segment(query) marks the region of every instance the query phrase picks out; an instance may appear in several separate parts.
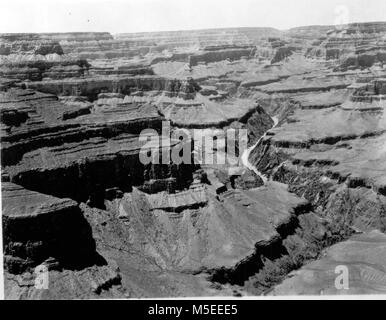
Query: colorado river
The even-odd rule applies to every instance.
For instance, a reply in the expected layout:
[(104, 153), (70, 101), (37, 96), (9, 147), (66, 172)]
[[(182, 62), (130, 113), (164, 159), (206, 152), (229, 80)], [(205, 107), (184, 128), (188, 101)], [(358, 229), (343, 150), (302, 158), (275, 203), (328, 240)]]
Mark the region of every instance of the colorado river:
[(264, 133), (256, 143), (252, 146), (246, 149), (243, 153), (241, 157), (241, 160), (244, 166), (248, 168), (250, 170), (254, 172), (259, 176), (261, 177), (264, 183), (265, 184), (268, 180), (266, 176), (259, 171), (254, 165), (249, 162), (249, 157), (251, 152), (258, 146), (262, 139), (266, 137), (268, 131), (277, 126), (278, 122), (278, 117), (273, 115), (272, 119), (274, 123), (272, 127)]

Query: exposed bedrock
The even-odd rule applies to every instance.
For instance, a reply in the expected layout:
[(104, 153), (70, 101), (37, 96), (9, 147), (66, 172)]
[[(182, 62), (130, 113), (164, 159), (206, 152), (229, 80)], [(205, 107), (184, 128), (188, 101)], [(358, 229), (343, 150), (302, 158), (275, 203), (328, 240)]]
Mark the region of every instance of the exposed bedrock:
[[(193, 58), (195, 61), (210, 62), (223, 60), (227, 58), (232, 59), (238, 59), (243, 56), (249, 56), (250, 52), (253, 47), (251, 45), (266, 34), (277, 34), (280, 32), (273, 29), (261, 28), (246, 30), (239, 29), (231, 30), (224, 30), (181, 32), (172, 32), (159, 35), (155, 33), (141, 34), (121, 34), (115, 35), (113, 40), (112, 35), (99, 33), (41, 34), (41, 38), (59, 41), (63, 49), (64, 53), (84, 59), (107, 59), (132, 58), (149, 55), (153, 64), (162, 61), (188, 61), (190, 55), (197, 56), (198, 60)], [(191, 52), (193, 47), (200, 47), (207, 51), (222, 51), (217, 54), (206, 54), (204, 55)], [(189, 53), (175, 51), (184, 47)], [(167, 56), (163, 53), (167, 51)]]
[(273, 121), (271, 117), (267, 113), (262, 106), (259, 105), (255, 112), (249, 117), (245, 117), (246, 122), (245, 127), (248, 131), (248, 143), (251, 145), (255, 143), (259, 138), (273, 126)]
[[(314, 93), (303, 93), (299, 90), (296, 94), (291, 95), (292, 107), (277, 127), (269, 131), (266, 136), (252, 152), (251, 160), (260, 172), (268, 175), (271, 179), (288, 185), (288, 190), (300, 197), (308, 200), (319, 222), (315, 224), (315, 230), (310, 232), (310, 223), (308, 215), (302, 215), (300, 227), (283, 241), (284, 254), (263, 260), (257, 273), (251, 277), (246, 285), (253, 294), (262, 294), (288, 277), (288, 273), (306, 264), (299, 272), (291, 273), (296, 277), (284, 281), (285, 286), (279, 284), (277, 294), (307, 293), (323, 294), (324, 290), (316, 279), (333, 273), (339, 259), (337, 254), (332, 263), (326, 264), (321, 251), (335, 243), (348, 239), (353, 232), (369, 232), (376, 229), (384, 233), (386, 224), (385, 215), (386, 210), (385, 177), (385, 107), (383, 99), (383, 79), (372, 81), (353, 90), (337, 90)], [(363, 267), (359, 258), (358, 262), (349, 263), (350, 272), (362, 272)], [(326, 293), (331, 292), (333, 282), (326, 284)], [(354, 257), (357, 251), (350, 247), (349, 257)], [(318, 239), (319, 232), (326, 223), (326, 229)], [(368, 252), (372, 259), (376, 257), (369, 247)], [(368, 283), (368, 277), (363, 277), (359, 282)]]
[(264, 183), (261, 177), (256, 174), (255, 172), (248, 170), (239, 175), (234, 175), (230, 177), (230, 181), (232, 186), (236, 189), (243, 189), (245, 190), (259, 187), (263, 185), (264, 185)]
[[(327, 220), (314, 213), (307, 213), (299, 216), (296, 230), (282, 241), (282, 247), (285, 252), (282, 256), (272, 259), (268, 257), (263, 257), (261, 267), (256, 274), (249, 278), (245, 285), (252, 294), (259, 295), (266, 294), (270, 292), (274, 286), (280, 284), (283, 280), (285, 281), (302, 266), (321, 257), (325, 249), (352, 236), (353, 230), (349, 228), (339, 220)], [(335, 269), (326, 271), (335, 274)]]
[(239, 60), (243, 58), (249, 59), (254, 57), (257, 51), (256, 47), (252, 46), (244, 45), (213, 45), (204, 47), (201, 51), (197, 52), (179, 53), (173, 53), (167, 56), (162, 56), (154, 58), (151, 62), (152, 65), (162, 62), (183, 62), (187, 63), (190, 69), (195, 66), (205, 64), (223, 61), (232, 61)]
[[(372, 231), (360, 235), (356, 235), (327, 249), (323, 257), (315, 261), (308, 263), (298, 270), (291, 273), (289, 277), (280, 284), (274, 287), (269, 293), (271, 295), (310, 295), (363, 294), (384, 294), (386, 290), (385, 274), (384, 269), (385, 262), (386, 238), (385, 234), (378, 231)], [(335, 284), (336, 274), (335, 270), (342, 271), (342, 265), (347, 268), (348, 274), (348, 286), (342, 289), (337, 288)]]
[(272, 64), (279, 62), (292, 55), (294, 51), (298, 50), (298, 48), (291, 46), (286, 46), (282, 47), (279, 47), (276, 52), (275, 55), (271, 61)]
[(56, 54), (60, 55), (64, 53), (58, 41), (46, 39), (44, 39), (38, 34), (0, 34), (0, 55), (20, 54), (43, 55), (52, 54)]
[[(49, 156), (44, 166), (34, 168), (23, 163), (17, 167), (9, 168), (10, 180), (32, 190), (60, 197), (68, 197), (80, 202), (88, 202), (89, 206), (104, 207), (104, 199), (109, 198), (109, 193), (114, 197), (119, 193), (130, 191), (133, 186), (137, 186), (150, 193), (166, 190), (172, 192), (183, 189), (192, 181), (192, 173), (193, 167), (189, 165), (155, 165), (145, 166), (139, 161), (138, 151), (132, 153), (118, 150), (104, 154), (95, 147), (96, 141), (91, 141), (90, 148), (94, 144), (95, 156), (88, 155), (72, 161), (65, 161), (64, 155), (57, 152)], [(52, 167), (53, 162), (61, 160), (63, 164)], [(30, 153), (29, 157), (34, 157)]]
[(320, 38), (325, 37), (326, 33), (331, 30), (335, 28), (335, 26), (327, 25), (314, 25), (310, 26), (306, 26), (296, 27), (290, 29), (285, 32), (285, 36), (286, 35), (292, 38), (299, 39), (303, 39), (315, 41)]
[(386, 22), (374, 22), (372, 23), (347, 24), (340, 27), (332, 27), (321, 40), (320, 42), (308, 48), (307, 53), (308, 56), (323, 57), (327, 60), (338, 60), (338, 65), (335, 70), (343, 70), (364, 68), (368, 68), (378, 63), (382, 65), (385, 61), (386, 43), (385, 44)]
[(155, 44), (151, 42), (147, 41), (116, 40), (114, 39), (88, 40), (76, 39), (59, 41), (63, 49), (64, 53), (74, 57), (91, 60), (98, 59), (109, 59), (130, 58), (147, 55), (152, 52)]
[(89, 225), (83, 216), (77, 204), (69, 198), (60, 199), (28, 190), (15, 184), (2, 182), (2, 196), (3, 218), (5, 267), (8, 272), (16, 274), (24, 272), (42, 263), (49, 258), (53, 259), (54, 267), (76, 270), (97, 264), (106, 264), (105, 260), (97, 254), (94, 240)]
[(306, 200), (293, 209), (292, 213), (289, 218), (282, 223), (276, 226), (277, 235), (267, 242), (262, 241), (255, 244), (254, 252), (250, 255), (241, 260), (235, 265), (230, 268), (223, 267), (215, 270), (210, 270), (210, 279), (215, 282), (242, 285), (261, 270), (265, 265), (265, 261), (278, 259), (288, 254), (287, 248), (283, 244), (283, 240), (295, 233), (299, 226), (299, 216), (311, 212), (312, 207)]
[[(352, 54), (345, 58), (337, 70), (343, 70), (360, 68), (362, 69), (369, 68), (375, 64), (377, 63), (381, 65), (383, 65), (386, 61), (386, 50), (382, 50), (378, 52), (372, 52), (360, 54)], [(386, 44), (385, 47), (386, 49)]]
[(113, 75), (129, 75), (133, 76), (140, 75), (154, 75), (154, 71), (149, 65), (145, 64), (144, 65), (140, 64), (126, 64), (115, 66), (108, 63), (104, 64), (105, 63), (97, 64), (95, 63), (90, 67), (89, 72), (90, 75), (100, 75), (104, 76)]
[(40, 37), (44, 39), (49, 39), (57, 41), (98, 41), (109, 40), (113, 39), (112, 35), (110, 33), (106, 32), (66, 32), (64, 33), (43, 33), (39, 34)]
[(4, 276), (4, 286), (6, 294), (5, 299), (12, 300), (20, 299), (33, 300), (51, 300), (74, 299), (98, 299), (102, 298), (107, 299), (120, 298), (120, 299), (132, 297), (134, 296), (122, 288), (122, 279), (116, 264), (99, 266), (95, 265), (78, 270), (62, 269), (51, 268), (52, 262), (49, 260), (44, 263), (49, 267), (47, 274), (49, 281), (48, 289), (43, 290), (35, 287), (36, 273), (29, 271), (19, 274), (14, 274), (6, 272)]
[[(274, 129), (270, 133), (255, 150), (252, 159), (260, 171), (267, 173), (275, 180), (288, 184), (290, 190), (299, 196), (304, 197), (311, 202), (316, 209), (325, 216), (345, 219), (347, 224), (359, 230), (366, 231), (373, 229), (385, 230), (384, 213), (386, 176), (384, 145), (385, 141), (385, 109), (382, 101), (353, 101), (347, 97), (345, 102), (338, 106), (321, 109), (298, 109), (280, 126)], [(362, 95), (373, 93), (374, 88), (383, 88), (380, 84), (372, 84), (366, 87), (368, 91), (362, 91)], [(311, 100), (302, 98), (299, 102), (309, 104)]]
[[(0, 95), (3, 107), (1, 112), (3, 125), (2, 130), (2, 166), (8, 166), (17, 164), (25, 153), (45, 147), (59, 146), (65, 143), (78, 143), (83, 140), (99, 137), (103, 141), (127, 133), (129, 139), (135, 141), (143, 129), (154, 129), (160, 132), (163, 118), (159, 115), (156, 108), (148, 105), (132, 104), (133, 108), (128, 108), (119, 112), (90, 113), (90, 104), (75, 101), (59, 102), (56, 96), (29, 90), (14, 89)], [(79, 111), (84, 108), (84, 112)]]
[(88, 72), (89, 65), (86, 60), (62, 59), (52, 60), (52, 61), (45, 59), (38, 59), (30, 61), (22, 61), (18, 62), (6, 61), (0, 62), (0, 76), (11, 79), (27, 80), (38, 81), (47, 78), (55, 79), (74, 78), (82, 76)]
[(80, 202), (88, 202), (90, 206), (104, 207), (104, 199), (119, 196), (120, 193), (131, 190), (132, 186), (137, 186), (150, 193), (166, 190), (172, 192), (185, 188), (192, 180), (192, 173), (195, 169), (193, 165), (184, 164), (178, 165), (158, 165), (153, 164), (145, 165), (141, 163), (139, 156), (142, 144), (138, 144), (138, 135), (121, 135), (110, 140), (101, 137), (88, 139), (83, 139), (81, 143), (77, 142), (68, 143), (58, 146), (47, 147), (24, 153), (22, 159), (18, 164), (6, 167), (5, 171), (12, 182), (22, 185), (26, 188), (59, 197), (68, 197)]
[(231, 189), (219, 195), (215, 193), (214, 186), (196, 183), (187, 190), (174, 195), (165, 193), (153, 195), (146, 194), (135, 189), (109, 205), (110, 210), (116, 213), (125, 226), (126, 231), (131, 235), (128, 241), (136, 248), (143, 247), (143, 253), (154, 259), (159, 267), (168, 270), (176, 270), (192, 273), (198, 273), (206, 270), (215, 275), (224, 268), (229, 269), (236, 268), (255, 253), (255, 246), (268, 247), (280, 238), (279, 232), (298, 214), (307, 208), (307, 202), (288, 193), (284, 185), (273, 183), (259, 189), (241, 190), (235, 190)]
[[(121, 277), (117, 265), (112, 261), (107, 261), (98, 252), (92, 229), (76, 202), (68, 198), (57, 198), (25, 189), (15, 184), (2, 181), (2, 220), (4, 235), (3, 239), (4, 259), (4, 283), (6, 295), (6, 299), (61, 299), (78, 297), (78, 298), (125, 297), (125, 291), (121, 287)], [(47, 270), (48, 290), (42, 290), (36, 287), (36, 278), (38, 270)]]
[(225, 29), (210, 29), (182, 31), (161, 32), (139, 33), (126, 33), (118, 34), (114, 37), (119, 40), (125, 40), (140, 41), (147, 40), (157, 44), (161, 51), (170, 48), (191, 47), (196, 46), (200, 47), (234, 45), (241, 46), (250, 45), (263, 38), (280, 36), (281, 32), (273, 28), (227, 28)]
[[(80, 33), (0, 36), (4, 44), (1, 59), (0, 101), (3, 198), (6, 268), (6, 296), (29, 299), (67, 297), (83, 298), (192, 296), (231, 295), (234, 289), (257, 295), (265, 293), (284, 280), (294, 270), (299, 270), (300, 284), (308, 281), (308, 264), (314, 261), (321, 274), (312, 269), (311, 277), (324, 279), (345, 249), (356, 257), (355, 246), (342, 242), (342, 251), (326, 263), (322, 252), (342, 240), (364, 245), (360, 240), (346, 240), (355, 232), (384, 232), (386, 228), (385, 87), (383, 22), (338, 27), (323, 26), (302, 27), (282, 32), (272, 29), (247, 28), (111, 35), (107, 33)], [(179, 129), (206, 129), (207, 137), (215, 136), (213, 129), (248, 129), (250, 157), (239, 166), (141, 163), (139, 153), (145, 142), (138, 140), (143, 129), (151, 129), (147, 137), (154, 138), (161, 132), (164, 120), (170, 121), (172, 133)], [(46, 264), (53, 282), (45, 293), (34, 290), (33, 269), (37, 264)], [(358, 261), (348, 260), (365, 279), (383, 279), (382, 273), (364, 271), (362, 255)], [(382, 263), (371, 258), (383, 251), (368, 250), (363, 253), (375, 261), (375, 270)], [(184, 142), (172, 139), (171, 146), (182, 147)], [(156, 148), (161, 154), (167, 144), (162, 136), (161, 147)], [(375, 243), (384, 241), (376, 236)]]
[[(83, 104), (88, 104), (80, 99), (70, 99), (59, 101), (51, 95), (30, 91), (14, 89), (2, 95), (3, 105), (7, 107), (2, 110), (2, 122), (9, 123), (2, 140), (2, 160), (3, 172), (11, 181), (33, 190), (60, 197), (69, 197), (78, 201), (89, 201), (90, 205), (102, 206), (108, 189), (115, 188), (122, 191), (129, 191), (133, 185), (138, 186), (149, 192), (156, 192), (164, 190), (172, 191), (182, 189), (192, 181), (192, 173), (195, 169), (194, 165), (185, 164), (177, 165), (143, 165), (138, 154), (147, 141), (140, 141), (139, 136), (143, 129), (151, 129), (154, 137), (159, 143), (158, 149), (168, 140), (158, 138), (156, 132), (160, 133), (163, 119), (158, 113), (156, 108), (148, 105), (140, 105), (132, 104), (132, 108), (120, 110), (106, 110), (99, 112), (68, 116)], [(24, 114), (24, 118), (13, 118), (8, 115), (10, 110)], [(172, 140), (171, 148), (181, 142)]]
[[(187, 104), (168, 102), (161, 104), (158, 109), (161, 114), (175, 126), (184, 128), (199, 129), (209, 128), (216, 129), (224, 129), (231, 128), (238, 129), (245, 128), (249, 130), (248, 134), (251, 142), (260, 137), (264, 131), (270, 127), (272, 122), (271, 119), (260, 106), (249, 100), (231, 98), (225, 100), (221, 103), (210, 101), (204, 98), (198, 97), (197, 102), (191, 105)], [(256, 128), (255, 124), (260, 124)]]
[[(352, 95), (351, 100), (355, 102), (369, 102), (378, 101), (386, 99), (386, 79), (376, 79), (378, 80), (373, 80), (369, 83), (355, 90)], [(383, 104), (379, 104), (380, 107)]]
[(89, 65), (86, 60), (75, 57), (70, 57), (64, 54), (61, 46), (57, 41), (43, 38), (41, 35), (33, 34), (0, 34), (0, 76), (11, 79), (28, 80), (36, 81), (46, 78), (59, 79), (77, 77), (83, 76), (88, 71)]
[(220, 48), (214, 51), (213, 48), (208, 48), (201, 53), (197, 53), (189, 56), (189, 60), (188, 62), (190, 66), (194, 66), (200, 63), (208, 63), (225, 60), (229, 59), (230, 61), (239, 59), (243, 57), (249, 58), (254, 56), (256, 49), (255, 47), (243, 48), (236, 48), (234, 49), (224, 49)]
[(70, 95), (74, 92), (78, 95), (87, 96), (92, 101), (96, 99), (99, 93), (104, 92), (118, 92), (124, 94), (129, 94), (134, 91), (160, 91), (170, 96), (190, 99), (194, 97), (199, 88), (198, 84), (191, 79), (184, 80), (170, 79), (154, 76), (119, 77), (100, 77), (77, 79), (54, 81), (56, 80), (49, 80), (29, 83), (27, 87), (40, 91), (60, 95)]

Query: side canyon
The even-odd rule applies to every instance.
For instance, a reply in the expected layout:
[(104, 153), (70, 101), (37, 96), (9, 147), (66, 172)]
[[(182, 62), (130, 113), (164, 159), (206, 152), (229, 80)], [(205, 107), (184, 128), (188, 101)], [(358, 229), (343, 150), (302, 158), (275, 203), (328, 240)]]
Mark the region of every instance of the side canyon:
[[(283, 31), (272, 28), (236, 28), (166, 32), (111, 34), (106, 32), (82, 33), (0, 34), (1, 187), (5, 283), (5, 297), (9, 299), (117, 298), (318, 294), (351, 294), (386, 293), (386, 33), (386, 22), (369, 22), (335, 26), (307, 26)], [(138, 155), (145, 142), (138, 138), (146, 128), (161, 138), (160, 153), (165, 147), (162, 125), (169, 122), (173, 132), (179, 129), (246, 129), (248, 133), (247, 149), (236, 166), (188, 163), (142, 164)], [(350, 289), (341, 291), (334, 286), (335, 267), (343, 264), (350, 269)], [(43, 264), (48, 268), (50, 285), (46, 291), (34, 287), (35, 267)], [(170, 139), (171, 146), (183, 148), (182, 140)]]

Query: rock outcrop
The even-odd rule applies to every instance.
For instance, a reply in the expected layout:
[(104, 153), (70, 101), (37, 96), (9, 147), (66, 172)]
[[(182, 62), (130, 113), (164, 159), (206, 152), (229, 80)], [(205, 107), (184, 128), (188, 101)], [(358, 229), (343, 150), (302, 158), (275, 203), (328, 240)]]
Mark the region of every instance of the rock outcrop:
[(308, 54), (316, 56), (324, 56), (326, 60), (337, 59), (339, 63), (336, 70), (344, 70), (362, 68), (360, 69), (368, 68), (378, 63), (382, 65), (385, 61), (386, 55), (386, 46), (385, 42), (386, 26), (386, 22), (373, 22), (371, 23), (354, 23), (346, 25), (338, 26), (331, 28), (323, 39), (313, 47), (309, 48)]
[[(340, 259), (348, 263), (358, 281), (353, 283), (352, 293), (382, 291), (382, 274), (376, 271), (381, 262), (383, 234), (386, 229), (386, 152), (384, 42), (385, 22), (339, 26), (308, 26), (281, 32), (270, 28), (243, 28), (111, 35), (107, 33), (0, 34), (0, 93), (2, 192), (6, 293), (7, 298), (43, 299), (58, 298), (103, 298), (230, 295), (235, 290), (249, 294), (264, 294), (273, 289), (273, 294), (306, 293), (336, 293), (329, 283), (332, 268)], [(192, 161), (202, 146), (190, 144), (190, 139), (170, 139), (163, 130), (165, 120), (173, 134), (182, 129), (190, 133), (197, 129), (209, 138), (220, 141), (227, 129), (248, 131), (248, 158), (234, 163), (159, 163), (156, 156), (145, 165), (139, 156), (155, 150), (157, 155), (170, 152), (169, 147), (188, 150)], [(43, 292), (34, 288), (34, 269), (42, 265), (48, 269), (50, 289)], [(228, 150), (217, 142), (210, 154), (224, 155)], [(370, 269), (363, 264), (363, 256), (374, 262)], [(139, 138), (147, 128), (147, 141)], [(236, 142), (236, 153), (242, 153), (241, 145)], [(364, 251), (353, 248), (359, 243)]]
[(256, 47), (239, 47), (235, 46), (235, 47), (226, 48), (222, 47), (216, 48), (218, 47), (206, 47), (202, 53), (198, 53), (189, 56), (188, 63), (190, 67), (197, 65), (201, 63), (208, 63), (226, 60), (232, 61), (241, 59), (242, 57), (249, 58), (255, 55)]
[(58, 41), (44, 38), (44, 36), (37, 34), (0, 34), (0, 76), (5, 78), (27, 80), (41, 80), (45, 78), (59, 79), (71, 77), (79, 77), (88, 72), (89, 65), (85, 59), (73, 58), (65, 55), (61, 46)]
[(90, 227), (81, 212), (76, 202), (67, 198), (57, 198), (27, 190), (15, 184), (2, 182), (2, 196), (4, 239), (5, 270), (13, 274), (19, 274), (39, 265), (49, 258), (53, 258), (56, 263), (55, 268), (63, 268), (73, 270), (80, 269), (98, 264), (99, 265), (105, 264), (105, 260), (97, 254), (95, 242), (92, 236)]
[[(386, 290), (385, 273), (383, 267), (385, 263), (384, 259), (385, 255), (385, 234), (378, 231), (371, 232), (354, 236), (348, 240), (335, 245), (329, 248), (321, 259), (307, 264), (299, 270), (292, 273), (290, 278), (274, 288), (269, 294), (272, 295), (316, 295), (379, 294), (383, 294)], [(337, 276), (344, 273), (347, 277), (347, 282), (340, 281), (336, 281)]]

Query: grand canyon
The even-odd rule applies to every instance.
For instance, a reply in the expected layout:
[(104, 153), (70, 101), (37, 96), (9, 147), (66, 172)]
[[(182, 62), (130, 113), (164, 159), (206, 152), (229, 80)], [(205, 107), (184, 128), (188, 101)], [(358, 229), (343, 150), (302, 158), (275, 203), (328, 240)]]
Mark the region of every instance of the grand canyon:
[[(306, 26), (283, 30), (272, 28), (237, 28), (113, 34), (105, 32), (33, 33), (1, 33), (0, 40), (1, 183), (5, 295), (6, 299), (62, 299), (290, 295), (386, 294), (386, 21), (324, 26)], [(163, 141), (162, 128), (166, 121), (172, 130), (248, 130), (247, 148), (237, 166), (189, 163), (140, 163), (139, 154), (144, 142), (139, 138), (143, 130), (149, 129)], [(35, 286), (36, 266), (46, 266), (49, 278), (49, 289), (41, 290)], [(348, 268), (350, 286), (342, 290), (336, 287), (337, 265)], [(183, 149), (184, 142), (175, 138), (170, 143)]]

